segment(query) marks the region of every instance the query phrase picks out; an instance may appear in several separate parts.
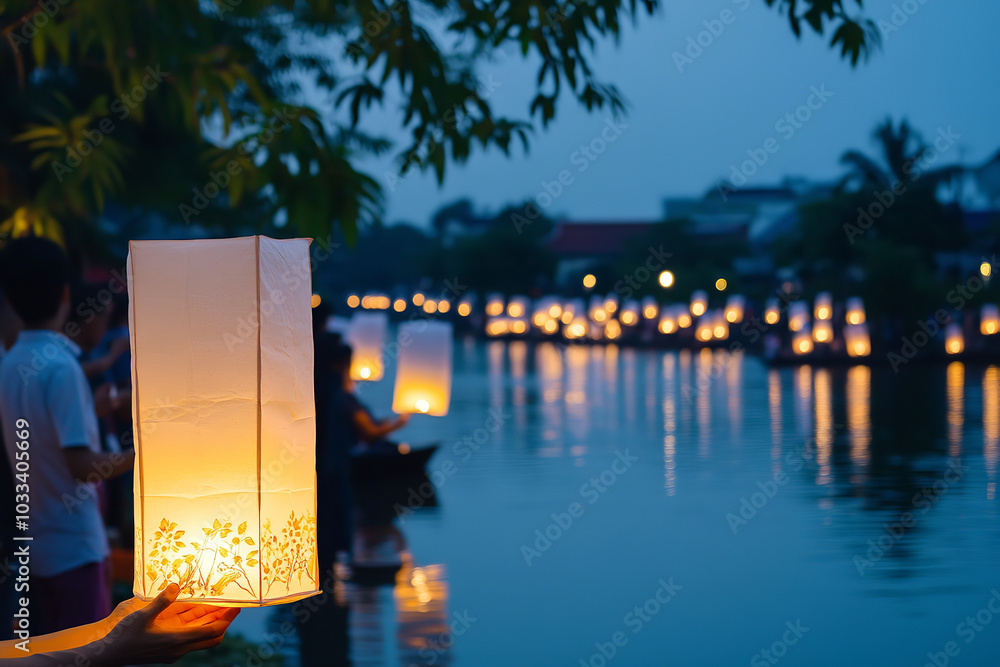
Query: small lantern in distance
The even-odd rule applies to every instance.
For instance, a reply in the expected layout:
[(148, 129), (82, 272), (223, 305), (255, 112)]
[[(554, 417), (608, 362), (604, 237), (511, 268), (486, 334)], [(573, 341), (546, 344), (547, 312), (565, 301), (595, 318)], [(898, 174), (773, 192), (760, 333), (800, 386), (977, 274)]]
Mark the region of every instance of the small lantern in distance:
[(400, 352), (397, 363), (392, 410), (397, 413), (419, 413), (442, 417), (448, 413), (451, 389), (453, 335), (451, 323), (436, 321), (417, 321), (404, 323), (399, 326), (398, 341)]
[(351, 363), (349, 373), (351, 380), (376, 381), (381, 380), (384, 375), (383, 347), (385, 343), (388, 327), (388, 320), (386, 314), (382, 312), (356, 313), (352, 318), (346, 335), (347, 341), (352, 348)]

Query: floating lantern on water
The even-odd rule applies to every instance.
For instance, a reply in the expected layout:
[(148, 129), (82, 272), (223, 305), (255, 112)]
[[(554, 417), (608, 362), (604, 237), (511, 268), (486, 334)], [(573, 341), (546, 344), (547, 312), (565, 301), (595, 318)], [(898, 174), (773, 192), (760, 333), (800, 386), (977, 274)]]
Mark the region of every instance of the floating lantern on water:
[(995, 335), (1000, 329), (1000, 315), (998, 315), (998, 307), (994, 304), (984, 304), (981, 308), (980, 330), (983, 335)]
[(729, 338), (729, 331), (728, 314), (721, 310), (715, 310), (712, 319), (713, 333), (713, 337), (719, 340), (723, 340)]
[(822, 292), (816, 296), (814, 304), (814, 320), (829, 320), (832, 316), (832, 298), (829, 292)]
[(388, 330), (388, 320), (384, 313), (358, 313), (353, 316), (345, 338), (352, 348), (351, 365), (349, 372), (351, 379), (356, 380), (377, 381), (383, 379), (384, 371), (383, 352)]
[(606, 296), (604, 301), (603, 308), (609, 315), (615, 313), (618, 309), (619, 304), (617, 295), (611, 294)]
[(770, 299), (765, 306), (764, 321), (769, 325), (776, 325), (780, 320), (780, 309), (778, 301), (775, 299)]
[(573, 340), (582, 338), (588, 335), (589, 325), (586, 319), (578, 317), (565, 326), (563, 330), (564, 337), (568, 340)]
[(545, 323), (541, 329), (547, 334), (554, 334), (558, 332), (559, 328), (559, 324), (558, 320), (554, 319), (548, 319)]
[(683, 305), (676, 305), (674, 309), (677, 325), (679, 329), (684, 329), (690, 327), (693, 322), (692, 316), (691, 316), (687, 307)]
[(582, 299), (574, 299), (562, 304), (563, 310), (560, 320), (563, 324), (568, 324), (574, 320), (576, 316), (582, 314), (584, 311), (584, 304)]
[(790, 303), (788, 311), (788, 321), (789, 331), (796, 332), (803, 330), (809, 324), (809, 316), (807, 304), (800, 301)]
[(646, 296), (642, 302), (642, 309), (643, 317), (650, 320), (655, 319), (659, 313), (659, 307), (655, 299), (651, 296)]
[(742, 321), (744, 316), (745, 300), (743, 296), (739, 295), (731, 295), (727, 301), (727, 305), (725, 311), (725, 320), (730, 323), (737, 323)]
[(946, 326), (945, 334), (946, 338), (945, 345), (946, 352), (949, 354), (960, 354), (964, 349), (964, 338), (961, 326), (956, 323), (952, 323)]
[(804, 324), (799, 330), (794, 333), (792, 344), (793, 350), (796, 355), (804, 355), (813, 351), (813, 343), (808, 324)]
[(831, 321), (827, 318), (822, 320), (816, 320), (813, 325), (812, 336), (814, 341), (818, 343), (831, 343), (833, 340), (833, 330)]
[(853, 325), (859, 325), (865, 323), (866, 319), (866, 314), (861, 297), (850, 297), (846, 303), (846, 312), (845, 319), (848, 324)]
[(710, 341), (713, 337), (714, 322), (710, 316), (706, 314), (699, 319), (696, 326), (696, 335), (697, 339), (703, 342)]
[(619, 315), (619, 320), (622, 325), (631, 326), (638, 324), (640, 317), (640, 305), (635, 301), (628, 301), (623, 306)]
[(511, 319), (504, 316), (503, 316), (489, 318), (486, 324), (486, 334), (490, 337), (497, 337), (507, 335), (510, 331)]
[(135, 528), (134, 596), (150, 600), (171, 583), (179, 584), (181, 599), (231, 606), (263, 606), (289, 602), (319, 593), (316, 542), (315, 420), (309, 240), (249, 237), (217, 240), (130, 242), (127, 266), (133, 390), (132, 407), (136, 449), (134, 484)]
[(611, 319), (607, 323), (604, 329), (604, 337), (610, 340), (614, 340), (620, 337), (622, 330), (620, 325), (617, 320)]
[(700, 317), (707, 311), (707, 294), (703, 291), (699, 290), (692, 293), (690, 303), (690, 312), (693, 317)]
[(658, 330), (664, 334), (671, 334), (677, 332), (677, 325), (676, 318), (671, 308), (665, 308), (658, 324)]
[(862, 357), (869, 356), (871, 352), (871, 346), (870, 337), (867, 324), (849, 324), (844, 327), (844, 335), (847, 352), (850, 357)]
[(527, 298), (515, 296), (510, 299), (507, 306), (507, 315), (512, 318), (520, 318), (526, 315), (528, 310)]
[(503, 297), (499, 294), (491, 294), (487, 299), (485, 310), (486, 314), (492, 317), (494, 317), (502, 315), (504, 311), (504, 302)]
[(392, 409), (397, 413), (418, 413), (440, 416), (447, 415), (450, 403), (453, 335), (451, 324), (439, 321), (403, 322), (398, 330), (398, 341), (400, 352), (397, 363)]

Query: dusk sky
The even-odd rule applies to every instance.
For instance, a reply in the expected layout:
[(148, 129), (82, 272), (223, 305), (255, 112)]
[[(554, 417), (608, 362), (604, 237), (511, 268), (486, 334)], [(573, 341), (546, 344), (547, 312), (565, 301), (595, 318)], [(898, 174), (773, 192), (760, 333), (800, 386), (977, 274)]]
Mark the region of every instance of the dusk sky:
[[(654, 17), (643, 17), (636, 28), (626, 27), (620, 43), (602, 42), (593, 61), (601, 80), (616, 83), (631, 104), (620, 135), (583, 172), (578, 149), (600, 135), (610, 114), (606, 110), (589, 113), (564, 96), (554, 126), (535, 130), (528, 155), (516, 143), (509, 158), (494, 148), (485, 153), (477, 148), (465, 166), (449, 163), (444, 185), (439, 187), (431, 172), (410, 176), (391, 187), (383, 175), (393, 170), (389, 159), (364, 161), (358, 166), (379, 178), (386, 193), (386, 222), (406, 221), (425, 225), (436, 208), (465, 196), (487, 213), (537, 194), (563, 170), (570, 170), (574, 179), (545, 211), (550, 217), (583, 220), (659, 219), (665, 195), (700, 195), (773, 137), (780, 147), (746, 184), (749, 188), (775, 184), (787, 175), (829, 180), (844, 174), (838, 159), (849, 147), (875, 153), (871, 132), (884, 118), (905, 119), (928, 140), (949, 127), (961, 137), (936, 166), (960, 160), (977, 166), (1000, 150), (1000, 125), (996, 120), (997, 87), (1000, 82), (1000, 44), (994, 36), (1000, 21), (1000, 4), (983, 0), (947, 4), (941, 0), (873, 1), (865, 3), (864, 16), (891, 24), (895, 6), (908, 20), (887, 36), (880, 51), (854, 68), (828, 47), (830, 33), (821, 38), (807, 31), (796, 41), (786, 18), (760, 0), (666, 1)], [(491, 99), (497, 113), (526, 119), (538, 69), (513, 51), (480, 68), (482, 78), (497, 84)], [(673, 57), (725, 10), (732, 11), (731, 21), (704, 51), (680, 72)], [(807, 101), (813, 87), (833, 93), (794, 134), (775, 123)], [(365, 126), (382, 131), (399, 123), (398, 114), (372, 113)]]

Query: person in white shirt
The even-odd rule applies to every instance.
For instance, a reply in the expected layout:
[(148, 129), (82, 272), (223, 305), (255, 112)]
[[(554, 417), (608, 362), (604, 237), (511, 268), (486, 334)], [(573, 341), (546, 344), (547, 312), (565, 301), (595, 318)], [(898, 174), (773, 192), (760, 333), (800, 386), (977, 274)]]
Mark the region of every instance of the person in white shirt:
[(15, 344), (7, 351), (0, 369), (0, 420), (4, 425), (6, 454), (14, 471), (15, 491), (29, 494), (28, 517), (14, 529), (32, 540), (24, 542), (30, 550), (30, 588), (22, 594), (30, 599), (33, 632), (49, 633), (102, 620), (110, 611), (111, 602), (106, 563), (109, 547), (93, 483), (120, 475), (133, 467), (133, 450), (112, 454), (101, 452), (93, 396), (77, 358), (80, 348), (70, 339), (75, 333), (66, 324), (70, 310), (69, 261), (58, 245), (46, 239), (27, 237), (9, 242), (0, 254), (0, 286), (8, 303), (24, 324)]

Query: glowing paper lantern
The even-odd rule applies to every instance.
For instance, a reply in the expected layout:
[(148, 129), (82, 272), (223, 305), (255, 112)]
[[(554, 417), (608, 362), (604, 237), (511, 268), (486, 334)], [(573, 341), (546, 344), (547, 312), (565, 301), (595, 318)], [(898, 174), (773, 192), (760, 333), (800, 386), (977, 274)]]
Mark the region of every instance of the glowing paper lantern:
[(799, 301), (789, 304), (788, 316), (788, 322), (789, 330), (793, 332), (798, 332), (804, 329), (809, 323), (808, 307), (804, 302)]
[(677, 329), (676, 319), (672, 310), (673, 309), (664, 309), (658, 327), (659, 331), (664, 334), (673, 334)]
[(642, 302), (642, 307), (643, 317), (650, 320), (655, 319), (659, 313), (659, 307), (655, 299), (651, 296), (646, 296)]
[(351, 366), (349, 372), (350, 378), (354, 380), (375, 381), (381, 380), (384, 375), (383, 351), (387, 337), (388, 321), (385, 313), (358, 313), (353, 316), (345, 338), (352, 348)]
[(832, 316), (832, 296), (827, 292), (817, 294), (814, 305), (814, 318), (817, 320), (829, 320)]
[(794, 353), (798, 355), (804, 355), (813, 351), (813, 342), (810, 333), (808, 324), (805, 324), (797, 331), (793, 337), (792, 345)]
[(407, 322), (400, 325), (398, 333), (400, 352), (397, 364), (392, 410), (397, 413), (420, 413), (443, 417), (448, 413), (451, 389), (453, 333), (450, 323), (436, 321)]
[(998, 307), (994, 304), (984, 304), (981, 309), (980, 331), (984, 335), (993, 335), (997, 333), (1000, 326), (1000, 315), (998, 315)]
[(866, 320), (866, 315), (862, 299), (858, 297), (853, 297), (848, 299), (846, 303), (847, 311), (845, 317), (847, 323), (851, 325), (858, 325), (863, 324)]
[(688, 307), (681, 304), (674, 307), (675, 314), (678, 328), (689, 328), (692, 324), (692, 318), (689, 312)]
[(946, 336), (945, 349), (948, 354), (960, 354), (964, 349), (964, 338), (962, 329), (957, 323), (952, 323), (947, 326), (945, 334)]
[(692, 316), (699, 317), (704, 314), (707, 308), (707, 294), (703, 291), (699, 290), (692, 293), (690, 304), (690, 311)]
[(135, 443), (135, 556), (134, 595), (148, 601), (170, 583), (179, 583), (181, 598), (234, 606), (264, 606), (292, 601), (318, 593), (316, 546), (315, 417), (308, 239), (244, 238), (216, 240), (131, 242), (127, 265)]
[(728, 315), (721, 310), (715, 310), (712, 315), (712, 327), (713, 337), (722, 340), (729, 338), (729, 332)]
[(812, 336), (814, 340), (819, 343), (831, 343), (833, 340), (833, 333), (832, 324), (829, 319), (823, 319), (821, 320), (816, 320), (813, 327)]
[(780, 308), (777, 299), (772, 299), (767, 302), (765, 309), (764, 320), (768, 325), (777, 324), (780, 320)]
[(860, 324), (854, 325), (850, 324), (845, 326), (844, 331), (844, 336), (849, 357), (862, 357), (870, 355), (871, 351), (870, 337), (867, 324)]
[(731, 323), (738, 323), (742, 321), (744, 316), (745, 300), (743, 296), (738, 295), (734, 295), (729, 297), (725, 311), (725, 320)]
[(500, 316), (504, 311), (504, 301), (502, 296), (498, 294), (491, 294), (487, 299), (485, 310), (486, 314), (492, 317)]
[(528, 300), (523, 297), (512, 297), (508, 303), (507, 308), (507, 315), (512, 318), (520, 318), (526, 315), (528, 311)]
[(634, 301), (627, 301), (623, 306), (619, 315), (619, 320), (622, 325), (628, 326), (632, 326), (637, 324), (640, 318), (640, 307), (638, 303)]

